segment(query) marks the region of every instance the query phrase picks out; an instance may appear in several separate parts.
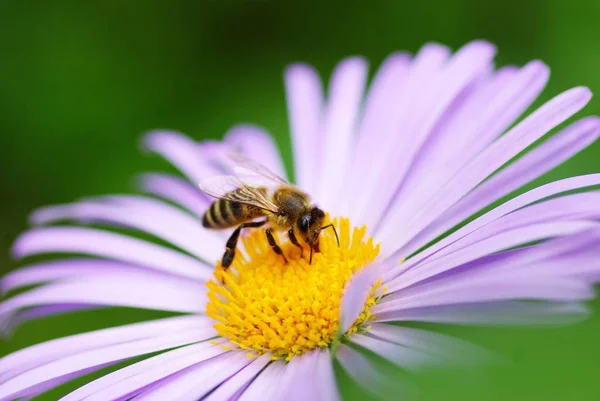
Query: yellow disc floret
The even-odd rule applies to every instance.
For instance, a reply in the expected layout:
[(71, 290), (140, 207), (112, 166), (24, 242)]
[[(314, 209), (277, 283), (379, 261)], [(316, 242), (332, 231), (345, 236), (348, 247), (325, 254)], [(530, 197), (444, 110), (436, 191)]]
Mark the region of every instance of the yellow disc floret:
[[(276, 359), (289, 359), (316, 347), (327, 347), (333, 343), (338, 333), (342, 295), (346, 284), (352, 275), (375, 259), (379, 251), (379, 245), (375, 245), (372, 238), (365, 239), (366, 227), (352, 229), (347, 218), (333, 220), (339, 234), (340, 244), (338, 248), (333, 230), (322, 230), (320, 238), (320, 252), (313, 255), (312, 265), (308, 263), (309, 249), (306, 245), (301, 258), (300, 249), (286, 241), (281, 246), (288, 262), (271, 250), (263, 230), (254, 230), (243, 240), (243, 250), (239, 250), (232, 266), (226, 272), (218, 264), (215, 274), (215, 281), (209, 281), (207, 315), (216, 321), (215, 328), (219, 334), (240, 348), (248, 350), (249, 357), (269, 352)], [(377, 284), (373, 289), (363, 311), (348, 333), (355, 333), (370, 316), (369, 309), (376, 301)]]

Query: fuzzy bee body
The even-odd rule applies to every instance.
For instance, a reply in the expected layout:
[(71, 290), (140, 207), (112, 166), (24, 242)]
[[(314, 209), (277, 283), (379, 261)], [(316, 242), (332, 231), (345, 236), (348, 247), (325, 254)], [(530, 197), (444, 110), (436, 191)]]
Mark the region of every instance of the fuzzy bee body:
[[(236, 201), (231, 201), (224, 199), (216, 199), (210, 206), (203, 216), (202, 223), (205, 228), (216, 229), (225, 229), (234, 227), (265, 215), (263, 210), (255, 206)], [(228, 197), (237, 197), (236, 193), (228, 193)], [(238, 192), (240, 189), (230, 192)]]
[(301, 254), (303, 248), (295, 234), (310, 247), (309, 264), (312, 260), (313, 251), (319, 252), (319, 234), (322, 229), (330, 227), (335, 231), (335, 227), (331, 224), (324, 226), (325, 213), (311, 202), (308, 195), (270, 171), (264, 166), (241, 155), (235, 155), (234, 162), (268, 183), (271, 187), (251, 185), (234, 176), (223, 176), (217, 177), (201, 186), (204, 192), (215, 199), (203, 216), (202, 223), (205, 228), (214, 229), (224, 229), (236, 227), (227, 242), (221, 264), (225, 268), (229, 267), (233, 261), (238, 240), (242, 229), (247, 228), (255, 228), (267, 225), (265, 232), (269, 243), (275, 253), (287, 260), (271, 231), (287, 231), (291, 243), (300, 248)]

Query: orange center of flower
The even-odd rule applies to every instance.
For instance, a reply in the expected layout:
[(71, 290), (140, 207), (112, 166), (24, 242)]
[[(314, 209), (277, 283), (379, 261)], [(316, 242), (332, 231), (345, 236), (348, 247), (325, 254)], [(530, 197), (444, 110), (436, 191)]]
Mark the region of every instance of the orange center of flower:
[(206, 314), (216, 321), (215, 328), (220, 335), (229, 339), (232, 344), (247, 350), (250, 357), (270, 352), (274, 359), (290, 359), (311, 349), (330, 346), (340, 334), (350, 334), (359, 330), (370, 317), (370, 308), (376, 303), (379, 284), (375, 285), (361, 314), (347, 333), (338, 333), (342, 298), (345, 285), (354, 274), (375, 259), (379, 252), (379, 245), (375, 245), (372, 238), (365, 239), (366, 227), (352, 228), (348, 219), (343, 218), (333, 220), (341, 241), (338, 247), (333, 230), (322, 230), (320, 240), (320, 253), (313, 254), (312, 264), (308, 264), (309, 250), (306, 246), (301, 257), (299, 248), (286, 241), (281, 246), (288, 262), (272, 251), (262, 230), (254, 230), (246, 237), (242, 239), (244, 251), (238, 250), (233, 265), (225, 272), (218, 263), (214, 280), (207, 283), (209, 300)]

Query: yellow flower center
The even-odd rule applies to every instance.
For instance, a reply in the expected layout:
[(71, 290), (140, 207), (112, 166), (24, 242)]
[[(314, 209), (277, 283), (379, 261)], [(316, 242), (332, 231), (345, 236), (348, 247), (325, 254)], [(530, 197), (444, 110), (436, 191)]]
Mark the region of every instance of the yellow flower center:
[[(215, 272), (215, 281), (209, 281), (207, 315), (216, 321), (215, 328), (220, 335), (229, 339), (231, 343), (247, 350), (249, 358), (268, 352), (275, 359), (289, 359), (317, 347), (328, 347), (335, 341), (338, 334), (342, 296), (346, 283), (358, 271), (375, 259), (379, 252), (379, 245), (375, 245), (372, 238), (365, 239), (366, 227), (352, 228), (348, 219), (342, 218), (333, 220), (341, 241), (339, 247), (332, 229), (323, 230), (320, 235), (320, 252), (313, 254), (312, 265), (308, 263), (310, 250), (307, 245), (300, 256), (300, 249), (287, 241), (280, 246), (289, 263), (274, 252), (268, 243), (263, 230), (254, 230), (242, 240), (245, 255), (238, 249), (233, 265), (225, 272), (219, 263)], [(370, 318), (369, 310), (376, 302), (379, 283), (374, 286), (362, 312), (349, 331), (341, 334), (350, 334), (364, 328), (363, 324)]]

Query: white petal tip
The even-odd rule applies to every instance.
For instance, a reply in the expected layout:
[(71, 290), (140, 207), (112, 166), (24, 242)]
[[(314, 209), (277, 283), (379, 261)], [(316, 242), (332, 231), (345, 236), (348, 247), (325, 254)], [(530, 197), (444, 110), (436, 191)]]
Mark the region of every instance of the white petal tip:
[(301, 79), (302, 80), (308, 79), (312, 80), (317, 79), (318, 81), (318, 74), (315, 68), (308, 64), (299, 62), (289, 65), (285, 70), (284, 75), (287, 80)]
[(475, 40), (470, 42), (463, 47), (464, 50), (468, 49), (471, 51), (483, 52), (488, 53), (495, 54), (497, 51), (497, 47), (493, 44), (490, 42), (483, 40)]
[(157, 129), (146, 132), (143, 136), (140, 145), (141, 150), (145, 152), (153, 152), (162, 146), (165, 140), (168, 140), (170, 137), (181, 136), (183, 135), (174, 131), (163, 129)]

